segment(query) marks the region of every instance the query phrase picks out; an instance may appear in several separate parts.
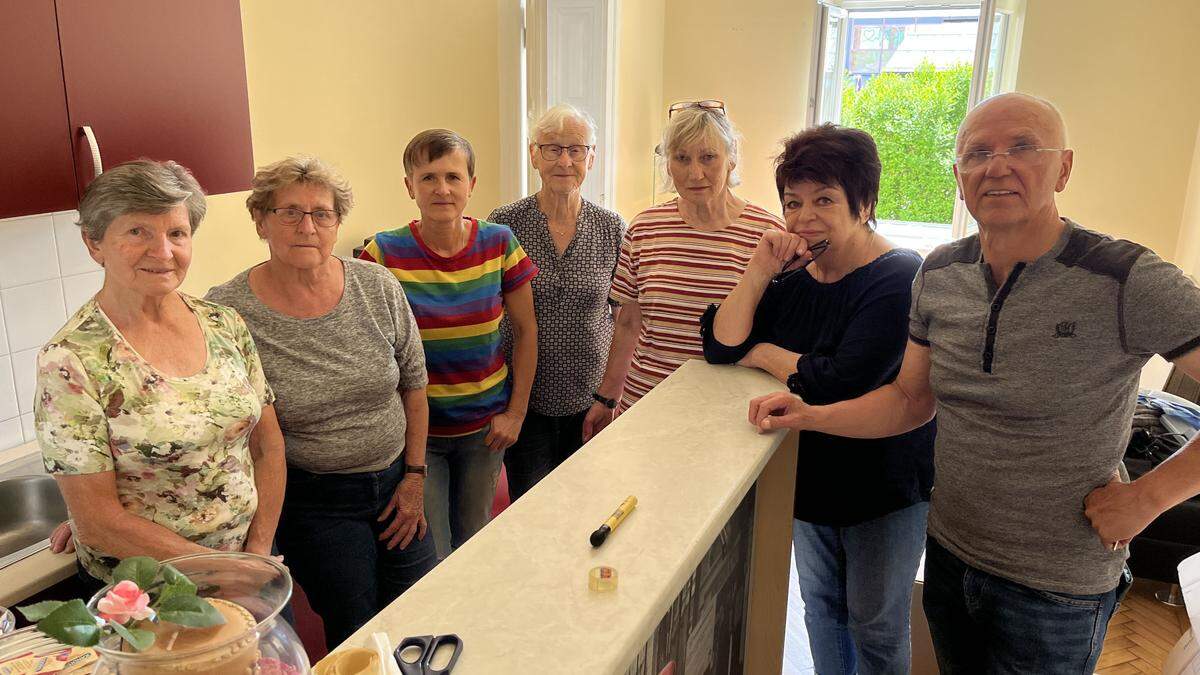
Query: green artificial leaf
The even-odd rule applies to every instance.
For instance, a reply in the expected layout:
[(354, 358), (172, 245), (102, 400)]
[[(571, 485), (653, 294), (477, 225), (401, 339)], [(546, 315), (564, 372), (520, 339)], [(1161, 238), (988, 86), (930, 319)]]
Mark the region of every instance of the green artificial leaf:
[(115, 632), (138, 651), (141, 652), (153, 645), (155, 641), (155, 635), (150, 631), (145, 630), (128, 628), (114, 621), (108, 621), (108, 625), (112, 627)]
[(164, 581), (168, 584), (175, 584), (183, 582), (190, 584), (192, 583), (185, 575), (172, 565), (164, 563), (160, 569)]
[(204, 599), (194, 595), (175, 595), (159, 603), (157, 610), (160, 621), (167, 621), (189, 627), (206, 627), (226, 623), (224, 618), (219, 611)]
[(143, 592), (149, 588), (156, 580), (159, 570), (159, 563), (152, 558), (143, 556), (125, 558), (115, 568), (112, 576), (114, 584), (127, 580), (133, 581)]
[(196, 596), (196, 586), (185, 578), (181, 581), (173, 582), (169, 582), (164, 585), (160, 591), (156, 602), (154, 605), (156, 609), (162, 606), (164, 602), (173, 597), (184, 596)]
[(101, 630), (96, 618), (87, 609), (82, 600), (74, 599), (63, 604), (51, 612), (37, 623), (38, 629), (65, 644), (80, 646), (95, 646), (99, 641)]
[(17, 608), (28, 621), (32, 622), (36, 622), (47, 616), (66, 602), (63, 601), (49, 600)]

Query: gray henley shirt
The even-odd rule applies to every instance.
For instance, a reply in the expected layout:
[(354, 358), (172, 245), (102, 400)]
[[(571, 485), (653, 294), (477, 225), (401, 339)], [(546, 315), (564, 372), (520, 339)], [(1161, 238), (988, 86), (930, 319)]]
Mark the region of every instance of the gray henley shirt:
[(325, 316), (303, 319), (283, 315), (266, 306), (249, 288), (249, 269), (209, 291), (207, 299), (236, 308), (248, 326), (258, 349), (266, 377), (277, 396), (275, 407), (285, 439), (287, 464), (313, 473), (355, 473), (381, 470), (392, 464), (404, 449), (406, 422), (400, 392), (427, 386), (427, 374), (419, 331), (401, 285), (387, 269), (377, 264), (339, 257), (345, 269), (345, 288), (340, 302)]
[(1172, 359), (1200, 346), (1200, 290), (1176, 268), (1142, 246), (1089, 231), (1066, 219), (1062, 236), (1050, 252), (1027, 264), (1019, 262), (1003, 285), (996, 288), (977, 234), (938, 248), (929, 255), (913, 283), (910, 339), (930, 348), (930, 381), (937, 400), (938, 430), (935, 446), (935, 480), (928, 528), (931, 536), (970, 566), (1033, 588), (1069, 594), (1097, 594), (1115, 587), (1127, 552), (1107, 550), (1084, 514), (1084, 497), (1118, 470), (1129, 438), (1140, 370), (1154, 353)]

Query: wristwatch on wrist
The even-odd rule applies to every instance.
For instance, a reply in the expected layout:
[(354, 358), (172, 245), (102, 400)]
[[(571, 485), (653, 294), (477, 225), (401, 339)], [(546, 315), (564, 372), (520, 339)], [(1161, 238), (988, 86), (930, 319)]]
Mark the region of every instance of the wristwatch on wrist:
[(607, 398), (602, 395), (598, 392), (593, 392), (593, 397), (596, 402), (600, 403), (610, 410), (615, 409), (617, 402), (615, 399)]
[(412, 473), (418, 474), (424, 477), (428, 475), (428, 469), (427, 465), (411, 465), (405, 464), (404, 469), (405, 475)]

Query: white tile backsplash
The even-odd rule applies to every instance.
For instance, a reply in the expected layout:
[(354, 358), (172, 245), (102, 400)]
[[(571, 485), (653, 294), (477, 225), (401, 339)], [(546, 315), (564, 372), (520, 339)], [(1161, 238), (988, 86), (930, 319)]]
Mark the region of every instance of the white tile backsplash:
[(75, 224), (78, 214), (75, 210), (0, 220), (0, 451), (34, 440), (32, 415), (36, 385), (36, 358), (41, 346), (61, 328), (70, 314), (98, 290), (103, 281), (103, 270), (89, 256)]
[(40, 215), (0, 220), (0, 288), (9, 288), (56, 278), (61, 275), (58, 262), (58, 252), (55, 245), (53, 214)]
[(99, 291), (103, 283), (104, 273), (102, 269), (98, 271), (78, 275), (64, 277), (62, 280), (66, 311), (68, 317), (72, 316), (82, 305)]
[(21, 414), (32, 413), (36, 388), (36, 360), (41, 346), (33, 349), (11, 354), (13, 375), (15, 381), (18, 407)]
[(7, 449), (23, 443), (23, 436), (21, 426), (20, 418), (12, 418), (12, 419), (0, 421), (0, 448)]
[(65, 277), (88, 272), (97, 272), (103, 269), (91, 258), (82, 240), (80, 234), (80, 228), (75, 223), (78, 219), (78, 212), (73, 211), (53, 213), (54, 234), (61, 274)]
[(11, 360), (9, 356), (0, 356), (0, 420), (11, 419), (19, 414), (18, 401), (13, 377)]
[(24, 442), (30, 442), (36, 440), (36, 433), (33, 413), (27, 413), (20, 416)]
[(0, 301), (4, 305), (10, 350), (14, 352), (41, 346), (63, 326), (67, 318), (61, 279), (56, 279), (0, 290)]

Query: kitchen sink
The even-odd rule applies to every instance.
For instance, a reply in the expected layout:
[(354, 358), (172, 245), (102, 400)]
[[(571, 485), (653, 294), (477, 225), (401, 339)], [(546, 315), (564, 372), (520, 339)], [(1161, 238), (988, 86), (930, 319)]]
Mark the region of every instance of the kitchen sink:
[(67, 509), (54, 479), (49, 476), (23, 476), (0, 481), (0, 569), (49, 547), (49, 536), (57, 525), (68, 518)]

